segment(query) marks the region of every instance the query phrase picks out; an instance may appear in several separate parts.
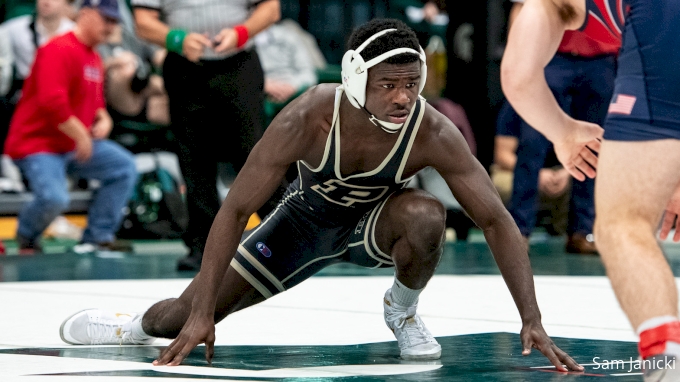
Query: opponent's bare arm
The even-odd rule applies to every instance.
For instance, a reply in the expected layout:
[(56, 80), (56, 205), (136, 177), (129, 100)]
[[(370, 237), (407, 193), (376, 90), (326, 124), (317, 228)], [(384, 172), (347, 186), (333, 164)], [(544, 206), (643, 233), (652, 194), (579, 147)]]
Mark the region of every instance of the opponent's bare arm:
[(195, 294), (190, 315), (178, 336), (161, 354), (155, 365), (179, 365), (184, 358), (193, 348), (202, 343), (206, 343), (206, 359), (210, 362), (213, 356), (214, 334), (214, 317), (218, 288), (236, 251), (249, 217), (269, 199), (284, 178), (290, 164), (304, 157), (316, 140), (319, 129), (315, 129), (320, 113), (317, 107), (324, 97), (319, 95), (317, 88), (313, 88), (292, 102), (273, 120), (260, 141), (256, 144), (234, 182), (211, 227), (206, 244), (200, 272), (195, 278), (199, 289)]
[(578, 180), (584, 180), (585, 176), (594, 177), (598, 159), (586, 148), (586, 144), (595, 151), (599, 151), (599, 143), (596, 139), (601, 137), (603, 130), (595, 124), (574, 120), (561, 109), (549, 87), (544, 74), (544, 69), (556, 53), (565, 30), (578, 28), (583, 24), (585, 17), (585, 0), (527, 0), (515, 20), (508, 36), (508, 41), (501, 65), (501, 84), (506, 97), (520, 116), (531, 126), (546, 136), (546, 138), (555, 144), (555, 150), (559, 159), (567, 170)]
[(566, 371), (562, 365), (566, 364), (570, 370), (584, 370), (571, 357), (556, 346), (544, 331), (541, 322), (541, 315), (536, 301), (532, 271), (526, 247), (519, 230), (503, 204), (484, 168), (471, 154), (463, 137), (450, 120), (427, 105), (425, 127), (418, 137), (418, 147), (425, 148), (416, 152), (422, 154), (422, 165), (429, 165), (436, 169), (446, 181), (453, 194), (478, 227), (481, 228), (520, 314), (523, 326), (520, 336), (523, 346), (523, 355), (529, 354), (532, 347), (539, 349), (560, 371)]

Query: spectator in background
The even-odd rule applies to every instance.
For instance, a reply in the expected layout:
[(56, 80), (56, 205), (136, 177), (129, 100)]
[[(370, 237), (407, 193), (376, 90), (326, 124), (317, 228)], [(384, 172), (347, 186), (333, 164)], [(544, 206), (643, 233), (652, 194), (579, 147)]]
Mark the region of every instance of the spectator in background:
[[(16, 70), (14, 77), (16, 82), (13, 92), (19, 91), (24, 81), (28, 76), (34, 60), (37, 49), (45, 44), (51, 39), (72, 30), (75, 24), (67, 16), (70, 0), (36, 0), (36, 13), (13, 18), (2, 24), (9, 34), (14, 57), (14, 62)], [(12, 96), (14, 105), (18, 100), (19, 94)]]
[[(7, 96), (12, 85), (13, 79), (13, 70), (14, 60), (11, 46), (11, 42), (8, 31), (4, 27), (0, 25), (0, 155), (2, 151), (6, 137), (12, 110)], [(1, 169), (0, 176), (2, 176)]]
[[(460, 131), (473, 155), (477, 155), (477, 144), (468, 116), (463, 106), (442, 95), (446, 85), (446, 70), (447, 64), (445, 39), (449, 18), (445, 11), (446, 7), (445, 1), (396, 0), (390, 2), (390, 12), (392, 17), (402, 20), (415, 31), (426, 55), (427, 65), (427, 79), (422, 94), (431, 106), (451, 120)], [(434, 169), (428, 168), (418, 174), (417, 182), (413, 182), (413, 186), (423, 189), (433, 194), (447, 208), (447, 240), (454, 240), (449, 228), (454, 229), (456, 240), (466, 240), (470, 229), (475, 226), (471, 219), (464, 213), (463, 209), (450, 191), (445, 181)]]
[[(163, 68), (166, 89), (169, 95), (172, 126), (179, 148), (178, 157), (187, 188), (187, 205), (189, 213), (189, 224), (183, 239), (190, 251), (189, 255), (178, 263), (179, 270), (199, 270), (207, 237), (220, 205), (216, 186), (219, 162), (230, 162), (235, 170), (239, 171), (263, 130), (264, 77), (258, 55), (253, 49), (253, 37), (280, 19), (280, 5), (278, 0), (245, 0), (237, 2), (224, 1), (207, 3), (187, 0), (131, 0), (139, 37), (169, 50)], [(270, 200), (269, 211), (277, 203), (284, 190), (282, 186), (280, 192)]]
[[(539, 226), (544, 226), (551, 235), (558, 235), (566, 233), (569, 205), (571, 178), (567, 170), (560, 166), (552, 150), (548, 154), (543, 168), (539, 171), (538, 186), (540, 203), (539, 204), (537, 221)], [(512, 194), (513, 174), (517, 159), (516, 151), (518, 146), (520, 132), (522, 121), (507, 101), (499, 113), (494, 148), (494, 163), (491, 167), (491, 177), (503, 201), (507, 205), (510, 201)]]
[(260, 59), (264, 73), (264, 91), (266, 95), (265, 110), (268, 118), (272, 118), (279, 111), (291, 100), (302, 93), (311, 86), (317, 84), (316, 68), (313, 57), (313, 53), (309, 52), (310, 46), (301, 42), (309, 36), (298, 24), (291, 20), (282, 20), (263, 31), (255, 37), (255, 43), (258, 55)]
[(165, 55), (165, 51), (154, 47), (137, 39), (133, 31), (128, 30), (124, 25), (118, 25), (107, 41), (98, 47), (98, 51), (104, 60), (106, 84), (105, 89), (105, 97), (114, 122), (124, 120), (132, 120), (140, 122), (148, 122), (160, 125), (166, 125), (170, 123), (168, 99), (161, 76), (153, 73), (155, 68), (161, 68)]
[(419, 0), (390, 0), (389, 7), (391, 16), (401, 20), (414, 29), (422, 46), (427, 46), (429, 39), (433, 36), (438, 36), (444, 39), (446, 36), (446, 30), (449, 22), (449, 18), (446, 12), (446, 1), (442, 0), (429, 0), (425, 1)]
[[(0, 50), (11, 50), (11, 61), (2, 64), (2, 76), (0, 86), (0, 144), (4, 145), (11, 116), (20, 97), (23, 82), (28, 75), (34, 60), (37, 48), (45, 44), (52, 38), (70, 31), (75, 23), (67, 17), (70, 0), (36, 0), (36, 10), (33, 14), (16, 17), (8, 20), (0, 25), (6, 35), (7, 40), (0, 41)], [(10, 52), (5, 51), (1, 54), (6, 58)]]
[(125, 0), (118, 0), (119, 9), (121, 14), (121, 21), (109, 38), (107, 42), (98, 46), (98, 51), (103, 58), (106, 71), (106, 81), (105, 94), (108, 107), (115, 124), (126, 119), (137, 122), (148, 122), (160, 125), (166, 125), (170, 123), (168, 99), (162, 77), (156, 73), (161, 70), (167, 51), (153, 44), (140, 40), (135, 31), (133, 16)]
[(7, 95), (12, 84), (14, 58), (12, 50), (11, 40), (7, 29), (0, 25), (0, 97)]
[[(607, 112), (608, 105), (613, 92), (616, 62), (616, 56), (621, 44), (605, 44), (594, 40), (579, 31), (566, 31), (557, 52), (545, 69), (545, 77), (551, 90), (562, 109), (575, 118), (602, 125)], [(523, 235), (528, 238), (536, 223), (539, 191), (538, 187), (540, 170), (544, 167), (546, 155), (552, 150), (552, 145), (541, 133), (522, 121), (517, 150), (517, 163), (514, 169), (513, 191), (509, 210)], [(588, 178), (584, 181), (573, 180), (569, 210), (568, 237), (566, 249), (570, 253), (593, 254), (597, 253), (592, 233), (595, 215), (594, 200), (594, 180)], [(521, 7), (524, 0), (517, 0), (512, 7)]]
[(49, 223), (69, 206), (66, 173), (89, 179), (96, 179), (102, 184), (94, 193), (88, 213), (88, 226), (81, 241), (88, 246), (110, 248), (122, 217), (122, 209), (126, 204), (136, 182), (136, 170), (132, 155), (117, 144), (106, 139), (112, 127), (112, 121), (105, 108), (103, 87), (104, 78), (102, 62), (94, 47), (108, 38), (119, 18), (117, 2), (111, 0), (85, 0), (79, 12), (76, 25), (73, 31), (54, 39), (38, 50), (32, 70), (23, 87), (23, 94), (11, 122), (5, 150), (21, 170), (35, 196), (33, 201), (24, 206), (19, 216), (17, 239), (21, 251), (28, 252), (42, 251), (38, 239)]

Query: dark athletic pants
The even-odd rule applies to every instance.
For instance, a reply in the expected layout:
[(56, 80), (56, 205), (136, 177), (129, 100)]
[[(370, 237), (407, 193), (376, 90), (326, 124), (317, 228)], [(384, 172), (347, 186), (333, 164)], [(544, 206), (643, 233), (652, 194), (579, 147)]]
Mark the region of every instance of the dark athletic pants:
[[(563, 110), (575, 118), (603, 125), (614, 85), (615, 69), (615, 56), (610, 55), (593, 58), (583, 58), (557, 53), (545, 70), (546, 79), (553, 93)], [(539, 205), (538, 180), (540, 170), (544, 165), (546, 156), (552, 149), (552, 144), (540, 133), (522, 121), (517, 152), (517, 161), (514, 171), (513, 192), (509, 210), (523, 235), (528, 236), (534, 229)], [(594, 179), (587, 179), (584, 183), (573, 179), (567, 230), (568, 235), (576, 233), (588, 234), (592, 232), (595, 214), (594, 201)]]
[(169, 95), (172, 129), (178, 144), (178, 154), (181, 170), (187, 186), (187, 200), (189, 215), (189, 226), (183, 237), (187, 246), (193, 250), (203, 251), (209, 230), (219, 208), (218, 196), (216, 188), (217, 162), (229, 162), (237, 172), (241, 169), (249, 153), (263, 132), (263, 90), (264, 78), (258, 55), (253, 51), (245, 51), (222, 60), (202, 61), (196, 64), (175, 53), (169, 53), (163, 67), (165, 86)]

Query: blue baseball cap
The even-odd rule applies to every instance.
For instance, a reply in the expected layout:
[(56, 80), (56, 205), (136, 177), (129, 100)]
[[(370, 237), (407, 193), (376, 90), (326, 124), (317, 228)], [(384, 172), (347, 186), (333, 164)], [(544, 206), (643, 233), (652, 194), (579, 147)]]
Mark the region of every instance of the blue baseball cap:
[(121, 18), (117, 0), (83, 0), (81, 7), (88, 7), (96, 9), (100, 12), (103, 16), (118, 20), (122, 19)]

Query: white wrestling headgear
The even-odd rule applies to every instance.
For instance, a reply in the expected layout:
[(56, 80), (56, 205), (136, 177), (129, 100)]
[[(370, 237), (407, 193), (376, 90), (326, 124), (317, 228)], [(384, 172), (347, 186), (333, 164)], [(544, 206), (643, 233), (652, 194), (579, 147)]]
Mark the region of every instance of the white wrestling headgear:
[(357, 108), (363, 108), (370, 116), (371, 122), (383, 128), (386, 132), (393, 133), (397, 132), (403, 125), (384, 121), (378, 119), (365, 108), (366, 98), (366, 89), (368, 74), (368, 69), (395, 55), (406, 53), (410, 53), (418, 55), (421, 61), (421, 76), (419, 84), (418, 94), (422, 93), (426, 80), (427, 69), (425, 54), (421, 46), (419, 52), (410, 48), (396, 48), (380, 55), (366, 62), (360, 54), (363, 49), (376, 39), (381, 36), (398, 30), (394, 28), (380, 31), (369, 38), (355, 50), (349, 50), (344, 54), (341, 65), (342, 69), (341, 73), (342, 77), (344, 91), (351, 104)]

